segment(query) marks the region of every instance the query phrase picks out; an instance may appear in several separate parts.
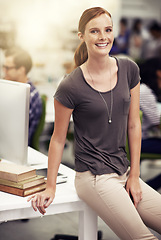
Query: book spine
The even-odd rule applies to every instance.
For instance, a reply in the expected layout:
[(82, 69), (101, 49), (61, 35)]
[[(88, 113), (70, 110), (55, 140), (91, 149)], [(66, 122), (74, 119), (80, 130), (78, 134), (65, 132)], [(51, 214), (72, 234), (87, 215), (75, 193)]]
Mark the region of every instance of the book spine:
[(0, 171), (0, 178), (2, 179), (9, 180), (14, 182), (18, 182), (31, 178), (36, 176), (36, 170), (34, 170), (20, 174), (11, 173), (5, 172)]
[(44, 183), (44, 176), (41, 177), (37, 176), (35, 178), (31, 178), (23, 181), (21, 182), (15, 182), (8, 180), (4, 179), (0, 179), (0, 184), (3, 185), (17, 188), (24, 189), (35, 186), (39, 184)]
[(2, 172), (1, 170), (0, 174), (0, 178), (3, 179), (4, 179), (16, 182), (18, 181), (17, 174), (12, 174), (14, 173), (10, 174), (12, 173)]
[(27, 179), (32, 178), (36, 176), (36, 170), (32, 170), (32, 171), (20, 174), (17, 176), (18, 180), (17, 182), (19, 182)]
[(42, 184), (41, 184), (35, 187), (33, 187), (26, 189), (27, 190), (11, 187), (0, 184), (0, 191), (6, 192), (12, 194), (24, 197), (40, 191), (45, 190), (46, 186), (46, 183)]
[(23, 196), (23, 191), (25, 190), (20, 189), (7, 186), (3, 185), (0, 184), (0, 191), (3, 191), (8, 193), (13, 194), (20, 196)]
[(39, 192), (43, 190), (45, 190), (46, 186), (46, 183), (42, 184), (41, 184), (36, 187), (32, 188), (31, 188), (24, 190), (24, 196), (27, 196), (37, 192)]

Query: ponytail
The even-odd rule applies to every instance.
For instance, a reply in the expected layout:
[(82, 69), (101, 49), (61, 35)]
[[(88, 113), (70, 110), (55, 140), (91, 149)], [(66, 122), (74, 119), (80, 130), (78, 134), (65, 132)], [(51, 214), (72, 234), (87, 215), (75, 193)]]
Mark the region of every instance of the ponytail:
[(85, 42), (82, 42), (78, 47), (75, 52), (74, 58), (75, 64), (75, 68), (83, 64), (88, 58), (87, 48)]

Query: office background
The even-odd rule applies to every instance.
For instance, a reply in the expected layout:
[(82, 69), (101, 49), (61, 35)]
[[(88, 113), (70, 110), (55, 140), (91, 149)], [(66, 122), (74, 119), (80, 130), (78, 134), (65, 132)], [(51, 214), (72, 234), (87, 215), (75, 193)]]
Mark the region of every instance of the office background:
[[(77, 31), (78, 21), (82, 12), (87, 8), (95, 6), (101, 6), (107, 9), (112, 15), (114, 26), (114, 33), (117, 37), (119, 30), (119, 20), (123, 17), (127, 18), (130, 25), (134, 19), (139, 18), (143, 20), (145, 29), (151, 21), (156, 20), (161, 23), (161, 0), (137, 0), (133, 1), (129, 0), (0, 0), (0, 77), (3, 78), (2, 66), (4, 57), (3, 53), (4, 49), (13, 45), (19, 45), (29, 51), (32, 57), (34, 65), (30, 75), (31, 79), (42, 93), (48, 94), (51, 99), (56, 86), (62, 77), (67, 71), (73, 59), (74, 50), (79, 43), (77, 36)], [(51, 238), (56, 233), (60, 233), (77, 234), (77, 226), (78, 216), (73, 214), (64, 214), (62, 215), (39, 219), (33, 219), (26, 223), (19, 221), (0, 224), (0, 233), (4, 236), (3, 240), (8, 239), (26, 239), (30, 238), (35, 240), (40, 239), (46, 240)], [(159, 161), (156, 166), (152, 165), (150, 166), (144, 162), (142, 166), (142, 176), (145, 180), (149, 177), (161, 172), (161, 166)], [(104, 240), (115, 240), (119, 239), (105, 226), (103, 222), (99, 219), (99, 229), (103, 231)], [(70, 145), (67, 152), (64, 153), (64, 160), (70, 161), (73, 156), (73, 152), (72, 145)], [(17, 236), (16, 227), (21, 227), (22, 231)]]
[[(112, 15), (114, 26), (114, 33), (117, 37), (119, 30), (119, 21), (122, 16), (129, 20), (129, 23), (136, 18), (140, 18), (144, 21), (145, 27), (150, 21), (155, 20), (161, 22), (161, 0), (137, 0), (133, 1), (127, 0), (50, 0), (13, 0), (15, 1), (7, 0), (0, 0), (0, 7), (1, 11), (0, 20), (0, 65), (2, 65), (3, 59), (3, 49), (14, 44), (19, 45), (29, 51), (33, 59), (34, 66), (30, 74), (32, 81), (39, 83), (48, 81), (49, 82), (58, 81), (66, 71), (66, 67), (65, 66), (73, 60), (73, 54), (75, 49), (79, 42), (77, 35), (77, 28), (79, 19), (82, 12), (87, 8), (94, 6), (101, 6), (107, 9)], [(0, 75), (2, 78), (3, 74), (1, 70)]]

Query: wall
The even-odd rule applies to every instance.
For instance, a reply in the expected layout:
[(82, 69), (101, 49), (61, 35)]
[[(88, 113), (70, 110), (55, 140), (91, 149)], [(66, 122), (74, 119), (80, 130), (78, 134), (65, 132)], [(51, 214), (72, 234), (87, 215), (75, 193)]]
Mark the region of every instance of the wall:
[[(109, 10), (113, 17), (113, 22), (118, 22), (120, 5), (120, 0), (49, 0), (0, 0), (1, 13), (0, 20), (0, 26), (5, 26), (8, 30), (8, 27), (14, 26), (15, 36), (15, 42), (28, 50), (31, 54), (34, 60), (35, 66), (32, 72), (32, 78), (36, 81), (40, 81), (47, 80), (52, 81), (61, 77), (64, 73), (63, 63), (73, 60), (74, 51), (79, 42), (77, 35), (77, 26), (81, 13), (87, 8), (94, 6), (101, 6)], [(114, 28), (115, 32), (117, 32), (117, 28)]]
[(65, 71), (62, 65), (66, 62), (69, 62), (73, 60), (74, 51), (79, 42), (77, 35), (77, 26), (81, 13), (87, 8), (94, 6), (102, 6), (111, 12), (114, 24), (114, 32), (116, 37), (118, 30), (118, 23), (121, 16), (125, 16), (129, 18), (141, 17), (161, 20), (161, 4), (160, 0), (137, 0), (133, 1), (129, 0), (26, 0), (0, 0), (0, 7), (1, 11), (0, 22), (0, 31), (6, 29), (6, 31), (13, 31), (14, 35), (13, 39), (9, 38), (9, 44), (12, 44), (11, 40), (25, 48), (31, 53), (34, 63), (34, 67), (30, 75), (34, 81), (55, 81), (61, 78)]
[(127, 17), (134, 18), (139, 17), (143, 19), (155, 19), (161, 22), (161, 1), (159, 0), (137, 0), (133, 1), (129, 0), (121, 0), (121, 3), (122, 15)]

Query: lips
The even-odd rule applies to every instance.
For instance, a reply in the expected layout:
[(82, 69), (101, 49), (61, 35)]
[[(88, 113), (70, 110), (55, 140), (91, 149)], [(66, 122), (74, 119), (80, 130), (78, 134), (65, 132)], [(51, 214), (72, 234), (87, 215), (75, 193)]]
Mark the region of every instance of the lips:
[(96, 45), (96, 46), (101, 47), (105, 47), (109, 44), (107, 43), (99, 43), (97, 44)]

